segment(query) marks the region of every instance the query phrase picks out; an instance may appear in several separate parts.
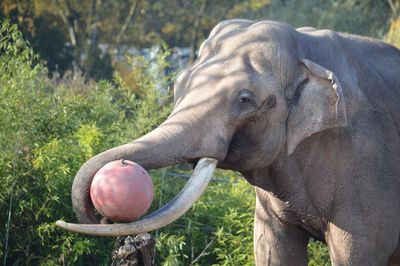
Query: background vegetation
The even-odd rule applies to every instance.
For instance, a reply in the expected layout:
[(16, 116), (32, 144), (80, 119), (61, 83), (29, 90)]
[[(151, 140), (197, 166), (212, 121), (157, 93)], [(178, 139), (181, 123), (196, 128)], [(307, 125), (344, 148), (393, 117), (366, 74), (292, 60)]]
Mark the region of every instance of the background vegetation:
[[(148, 132), (165, 119), (171, 109), (171, 82), (174, 77), (169, 65), (170, 51), (166, 47), (183, 46), (190, 47), (192, 60), (199, 44), (214, 24), (223, 19), (237, 17), (256, 19), (266, 18), (285, 21), (295, 26), (309, 26), (324, 27), (382, 38), (399, 45), (399, 1), (313, 0), (302, 1), (280, 0), (211, 1), (207, 0), (183, 1), (146, 1), (142, 0), (122, 1), (95, 0), (89, 1), (58, 0), (2, 0), (0, 4), (0, 16), (10, 20), (2, 20), (0, 27), (0, 205), (0, 257), (3, 265), (109, 265), (114, 239), (90, 237), (67, 233), (54, 227), (54, 221), (61, 218), (70, 221), (75, 220), (70, 203), (70, 189), (73, 176), (84, 161), (103, 150), (129, 141)], [(220, 181), (212, 182), (207, 191), (188, 213), (171, 225), (154, 233), (157, 238), (157, 265), (253, 265), (252, 230), (254, 203), (254, 190), (235, 172), (221, 171), (216, 174)], [(151, 172), (156, 188), (156, 196), (151, 209), (156, 209), (173, 197), (186, 181), (180, 174), (187, 174), (186, 166), (177, 166)], [(146, 47), (158, 44), (158, 51), (151, 58), (133, 57), (126, 60), (129, 70), (129, 77), (120, 74), (115, 56), (130, 47)], [(312, 241), (309, 245), (310, 265), (329, 265), (326, 245)], [(168, 44), (160, 45), (162, 39)]]
[(29, 40), (33, 49), (42, 59), (46, 60), (49, 73), (63, 75), (68, 69), (97, 80), (102, 79), (112, 80), (114, 70), (119, 70), (120, 66), (115, 55), (122, 54), (131, 47), (141, 48), (159, 44), (162, 39), (171, 47), (190, 47), (190, 61), (194, 60), (195, 52), (212, 27), (222, 20), (232, 18), (269, 19), (287, 22), (295, 27), (309, 26), (331, 29), (380, 38), (387, 38), (394, 43), (399, 43), (400, 0), (307, 0), (303, 1), (289, 0), (196, 0), (190, 1), (168, 0), (131, 0), (127, 1), (119, 0), (1, 0), (0, 5), (0, 17), (6, 17), (18, 25), (25, 38)]

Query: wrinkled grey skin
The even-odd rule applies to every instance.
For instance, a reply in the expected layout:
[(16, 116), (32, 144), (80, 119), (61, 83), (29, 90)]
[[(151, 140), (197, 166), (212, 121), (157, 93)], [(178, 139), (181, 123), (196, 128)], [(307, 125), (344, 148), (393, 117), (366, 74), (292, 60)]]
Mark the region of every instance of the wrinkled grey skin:
[(73, 185), (73, 205), (80, 222), (89, 223), (95, 222), (87, 192), (93, 175), (105, 163), (119, 158), (132, 159), (147, 168), (157, 168), (181, 162), (192, 162), (202, 157), (218, 158), (220, 168), (238, 170), (255, 187), (257, 196), (254, 229), (254, 247), (257, 265), (307, 265), (307, 243), (310, 236), (327, 242), (333, 265), (386, 265), (389, 261), (400, 266), (400, 52), (396, 48), (376, 40), (324, 30), (308, 28), (295, 29), (285, 24), (267, 21), (229, 20), (216, 26), (201, 47), (198, 59), (178, 76), (175, 85), (175, 107), (169, 118), (155, 130), (133, 142), (107, 151), (92, 158), (78, 172)]

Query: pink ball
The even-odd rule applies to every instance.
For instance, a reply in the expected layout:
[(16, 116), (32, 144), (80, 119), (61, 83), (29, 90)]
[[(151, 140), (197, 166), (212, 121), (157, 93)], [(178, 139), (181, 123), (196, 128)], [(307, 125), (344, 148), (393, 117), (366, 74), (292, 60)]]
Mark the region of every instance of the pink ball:
[(103, 166), (96, 174), (93, 179), (90, 190), (90, 196), (95, 207), (102, 216), (114, 222), (128, 222), (136, 219), (146, 213), (150, 206), (154, 195), (153, 184), (150, 176), (144, 168), (138, 164), (127, 160), (117, 160), (109, 163)]

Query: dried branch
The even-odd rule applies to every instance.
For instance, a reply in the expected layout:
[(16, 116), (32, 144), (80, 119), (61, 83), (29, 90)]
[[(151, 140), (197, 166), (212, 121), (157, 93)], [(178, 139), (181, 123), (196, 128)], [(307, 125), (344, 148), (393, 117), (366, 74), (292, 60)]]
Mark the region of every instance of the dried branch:
[(206, 254), (206, 250), (214, 243), (215, 239), (214, 237), (206, 246), (202, 251), (190, 264), (191, 265), (192, 265), (197, 262), (200, 258), (208, 254), (207, 252)]
[(139, 4), (140, 0), (134, 0), (130, 8), (127, 16), (122, 26), (120, 31), (117, 36), (116, 39), (115, 43), (119, 44), (121, 40), (123, 35), (124, 35), (130, 22), (131, 22), (132, 18), (136, 12), (138, 4)]
[(398, 0), (395, 0), (395, 2), (392, 0), (388, 0), (389, 5), (393, 15), (393, 17), (396, 17), (400, 15), (399, 12), (400, 14), (400, 5)]
[(197, 13), (196, 18), (194, 22), (193, 28), (191, 36), (190, 50), (189, 61), (190, 63), (194, 61), (195, 57), (195, 53), (197, 49), (198, 33), (201, 20), (207, 5), (207, 0), (203, 0), (200, 7), (199, 11)]
[(76, 47), (77, 45), (77, 38), (76, 31), (74, 25), (73, 18), (71, 17), (71, 13), (70, 6), (68, 2), (66, 3), (67, 8), (66, 12), (65, 9), (64, 11), (60, 0), (56, 0), (55, 3), (55, 4), (58, 8), (58, 13), (61, 19), (67, 28), (70, 40), (72, 46)]

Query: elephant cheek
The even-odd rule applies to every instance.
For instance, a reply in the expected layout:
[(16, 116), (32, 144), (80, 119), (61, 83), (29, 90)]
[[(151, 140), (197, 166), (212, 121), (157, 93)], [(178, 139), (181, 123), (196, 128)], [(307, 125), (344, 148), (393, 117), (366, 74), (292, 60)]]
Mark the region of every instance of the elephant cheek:
[(225, 158), (229, 148), (229, 141), (224, 138), (220, 136), (212, 137), (214, 136), (207, 136), (202, 139), (200, 143), (194, 147), (193, 148), (193, 152), (191, 152), (195, 155), (191, 156), (195, 158), (200, 158), (206, 156), (217, 159), (219, 161), (223, 161)]

